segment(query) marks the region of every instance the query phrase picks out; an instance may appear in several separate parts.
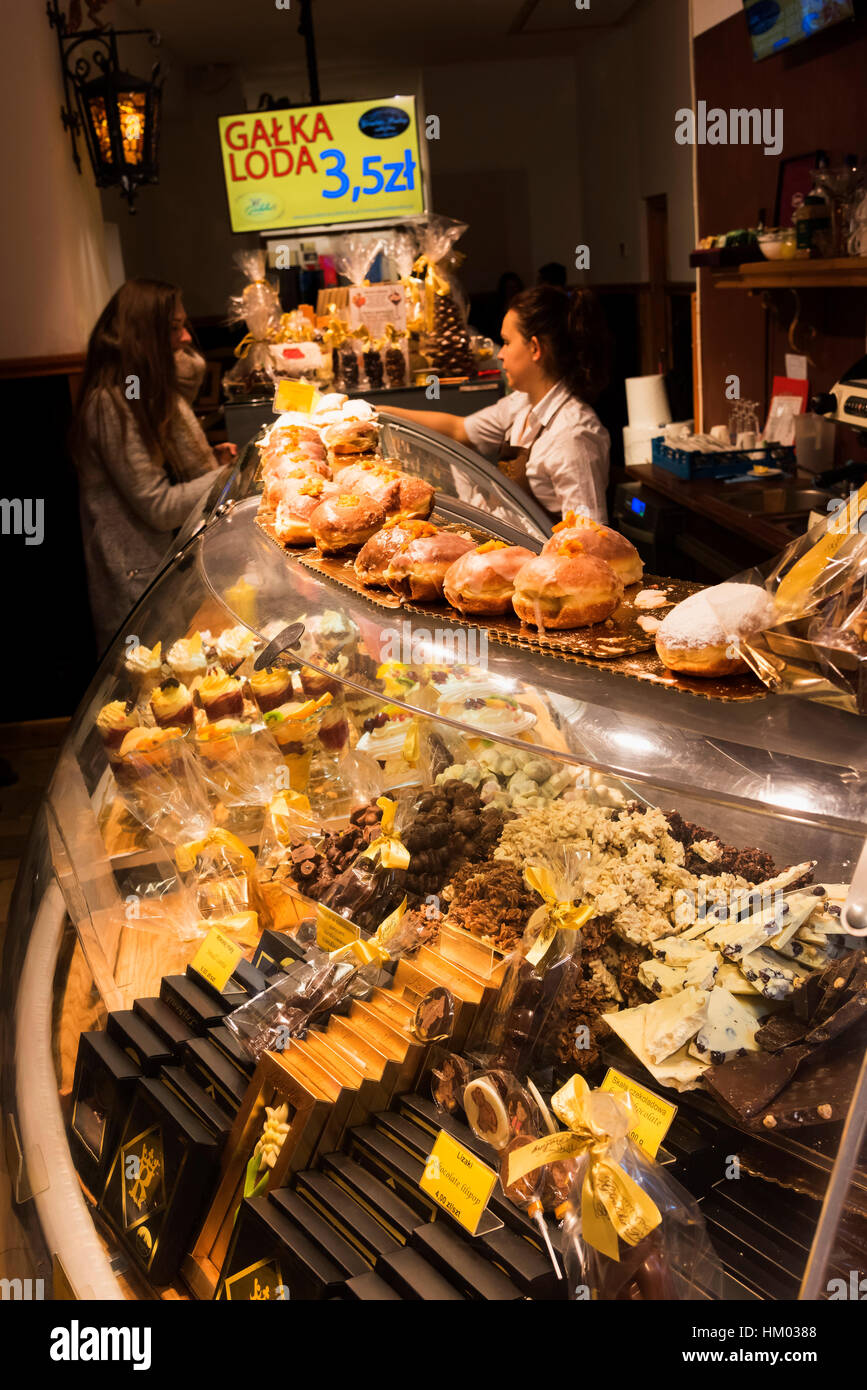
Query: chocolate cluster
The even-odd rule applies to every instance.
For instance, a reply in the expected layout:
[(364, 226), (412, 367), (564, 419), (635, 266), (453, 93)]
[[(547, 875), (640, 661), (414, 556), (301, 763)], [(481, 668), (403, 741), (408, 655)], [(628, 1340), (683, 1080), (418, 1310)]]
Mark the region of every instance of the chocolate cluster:
[(261, 875), (263, 881), (289, 880), (293, 886), (315, 901), (321, 901), (340, 874), (348, 868), (379, 833), (381, 810), (371, 802), (351, 812), (349, 828), (338, 832), (323, 832), (292, 847), (288, 852), (280, 849), (273, 861), (262, 866)]
[[(740, 849), (727, 845), (714, 833), (686, 820), (676, 811), (665, 813), (671, 836), (684, 846), (685, 854), (684, 867), (690, 872), (697, 875), (712, 873), (716, 875), (727, 873), (743, 877), (749, 883), (760, 883), (775, 876), (777, 869), (770, 854), (756, 847)], [(709, 865), (708, 861), (689, 847), (697, 841), (711, 841), (720, 847), (720, 855)]]
[(483, 863), (465, 864), (454, 876), (444, 895), (449, 903), (449, 922), (469, 932), (501, 950), (510, 951), (519, 944), (532, 913), (542, 904), (539, 895), (527, 887), (519, 867), (509, 860), (494, 860)]

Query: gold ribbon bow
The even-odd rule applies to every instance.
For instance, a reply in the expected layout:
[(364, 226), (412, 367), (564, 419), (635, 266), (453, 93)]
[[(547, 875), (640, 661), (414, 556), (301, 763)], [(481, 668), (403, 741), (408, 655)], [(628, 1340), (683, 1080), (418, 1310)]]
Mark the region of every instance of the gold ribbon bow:
[(407, 908), (407, 900), (405, 896), (401, 903), (379, 926), (373, 936), (366, 940), (359, 938), (330, 953), (330, 959), (337, 961), (352, 958), (362, 966), (373, 963), (382, 966), (391, 959), (386, 945), (396, 930)]
[(402, 758), (411, 766), (416, 767), (420, 757), (420, 739), (418, 723), (416, 720), (411, 720), (408, 726), (402, 749)]
[(512, 1151), (508, 1157), (507, 1185), (512, 1185), (530, 1172), (549, 1163), (582, 1156), (586, 1158), (581, 1194), (582, 1237), (592, 1246), (615, 1261), (619, 1261), (618, 1238), (633, 1248), (662, 1222), (661, 1214), (653, 1201), (609, 1154), (610, 1143), (628, 1133), (628, 1111), (620, 1098), (599, 1092), (603, 1102), (597, 1102), (586, 1081), (577, 1073), (551, 1099), (551, 1109), (569, 1129), (542, 1138)]
[(528, 926), (533, 927), (544, 913), (544, 917), (539, 933), (525, 958), (533, 965), (538, 964), (550, 947), (558, 930), (579, 930), (595, 913), (595, 905), (587, 903), (578, 906), (572, 901), (558, 900), (551, 870), (544, 865), (532, 864), (525, 867), (524, 880), (528, 887), (537, 892), (544, 899), (544, 904), (530, 919)]
[(178, 845), (175, 851), (175, 860), (178, 868), (182, 873), (193, 869), (197, 857), (210, 847), (215, 846), (224, 850), (228, 856), (236, 858), (247, 873), (255, 873), (256, 860), (250, 849), (233, 833), (221, 828), (215, 828), (199, 839)]
[(376, 804), (382, 811), (381, 832), (359, 856), (373, 858), (379, 853), (381, 863), (384, 867), (394, 869), (406, 869), (410, 862), (410, 853), (403, 844), (399, 834), (394, 829), (396, 803), (385, 796), (378, 798)]

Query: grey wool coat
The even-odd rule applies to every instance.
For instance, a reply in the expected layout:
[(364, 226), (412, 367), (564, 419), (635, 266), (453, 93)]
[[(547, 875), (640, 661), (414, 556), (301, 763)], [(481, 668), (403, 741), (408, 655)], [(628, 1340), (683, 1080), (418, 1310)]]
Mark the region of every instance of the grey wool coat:
[(184, 480), (171, 484), (161, 463), (150, 457), (130, 411), (105, 393), (92, 398), (84, 418), (83, 442), (76, 459), (79, 481), (80, 515), (92, 615), (99, 651), (103, 651), (163, 564), (174, 535), (196, 505), (214, 485), (218, 464), (188, 401), (180, 394), (171, 428), (176, 456), (183, 460)]

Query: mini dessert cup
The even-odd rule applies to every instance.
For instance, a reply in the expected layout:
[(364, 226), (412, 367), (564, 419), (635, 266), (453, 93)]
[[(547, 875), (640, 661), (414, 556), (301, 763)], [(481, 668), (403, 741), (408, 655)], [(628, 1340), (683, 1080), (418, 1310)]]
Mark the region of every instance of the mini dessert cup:
[(188, 731), (178, 725), (164, 728), (135, 728), (126, 735), (114, 771), (119, 793), (133, 816), (144, 826), (170, 843), (176, 843), (182, 838), (201, 834), (210, 821), (210, 811), (206, 791), (187, 740)]
[(305, 702), (287, 702), (268, 713), (265, 718), (266, 726), (277, 744), (290, 777), (290, 785), (294, 791), (306, 792), (312, 758), (317, 746), (317, 736), (323, 711), (330, 702), (331, 696), (327, 694), (318, 700), (309, 700)]
[(213, 644), (216, 655), (221, 665), (228, 674), (234, 674), (243, 663), (256, 652), (261, 642), (255, 633), (245, 626), (240, 624), (225, 631), (215, 638)]
[(124, 667), (133, 687), (135, 702), (145, 702), (162, 677), (162, 644), (158, 641), (152, 649), (142, 645), (138, 645), (129, 650), (125, 658)]
[(100, 711), (96, 721), (96, 725), (103, 742), (110, 764), (119, 762), (121, 747), (127, 734), (138, 725), (138, 717), (136, 713), (134, 701), (123, 702), (118, 700), (106, 704)]
[(228, 674), (220, 668), (211, 668), (200, 681), (197, 690), (198, 699), (210, 722), (232, 718), (239, 719), (244, 711), (244, 685), (240, 678)]
[(250, 686), (253, 697), (260, 711), (264, 715), (277, 708), (291, 698), (292, 690), (292, 673), (288, 668), (281, 666), (272, 666), (260, 671), (253, 671), (250, 677)]
[(176, 726), (188, 728), (194, 725), (194, 710), (192, 697), (188, 688), (172, 676), (160, 685), (150, 696), (150, 708), (157, 725), (162, 728)]
[(181, 682), (191, 688), (195, 682), (206, 675), (208, 660), (202, 634), (196, 631), (190, 639), (181, 639), (174, 643), (167, 653), (167, 662), (173, 675)]

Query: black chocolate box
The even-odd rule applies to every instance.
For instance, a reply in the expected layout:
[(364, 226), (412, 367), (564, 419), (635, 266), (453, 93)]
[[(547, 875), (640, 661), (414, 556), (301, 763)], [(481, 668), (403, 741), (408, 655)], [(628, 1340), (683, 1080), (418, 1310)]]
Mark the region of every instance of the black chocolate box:
[(378, 1271), (403, 1299), (433, 1301), (464, 1301), (461, 1292), (414, 1249), (406, 1248), (384, 1257)]
[(270, 1201), (326, 1254), (341, 1271), (345, 1279), (367, 1272), (371, 1267), (371, 1263), (322, 1216), (311, 1208), (296, 1192), (283, 1188), (270, 1194)]
[(187, 1072), (182, 1066), (162, 1067), (159, 1078), (215, 1137), (221, 1152), (230, 1132), (233, 1121), (209, 1094)]
[(167, 1004), (157, 997), (139, 998), (133, 1002), (133, 1012), (140, 1017), (157, 1035), (170, 1050), (176, 1059), (180, 1059), (184, 1045), (194, 1034), (191, 1028)]
[(186, 1045), (184, 1051), (184, 1065), (189, 1073), (230, 1117), (234, 1117), (244, 1099), (249, 1083), (247, 1077), (221, 1052), (207, 1039), (193, 1038)]
[(224, 1002), (216, 1000), (202, 988), (184, 975), (172, 975), (162, 977), (159, 998), (171, 1007), (196, 1036), (203, 1036), (208, 1028), (221, 1023), (228, 1009)]
[(98, 1195), (108, 1159), (116, 1144), (124, 1118), (129, 1108), (135, 1083), (141, 1074), (139, 1066), (103, 1031), (84, 1032), (79, 1039), (72, 1094), (70, 1147), (77, 1170), (94, 1197)]
[(347, 1281), (344, 1292), (344, 1298), (361, 1301), (401, 1301), (400, 1296), (394, 1289), (375, 1273), (371, 1272)]
[(266, 1197), (243, 1199), (215, 1294), (215, 1299), (230, 1301), (269, 1300), (321, 1300), (342, 1293), (346, 1278), (344, 1272), (292, 1221)]
[(261, 935), (253, 957), (253, 966), (270, 977), (273, 984), (273, 977), (293, 963), (304, 960), (306, 956), (306, 948), (288, 934), (270, 929), (265, 929)]
[(186, 967), (186, 977), (211, 998), (226, 1005), (226, 1011), (232, 1011), (247, 1002), (249, 996), (241, 985), (232, 976), (221, 991), (219, 990), (189, 963)]
[(484, 1249), (478, 1248), (470, 1236), (459, 1234), (440, 1221), (416, 1229), (411, 1244), (425, 1259), (468, 1298), (483, 1301), (516, 1301), (523, 1297), (522, 1293), (504, 1273), (493, 1265)]
[(322, 1161), (323, 1173), (348, 1193), (401, 1244), (405, 1244), (422, 1218), (398, 1196), (396, 1191), (346, 1155), (336, 1153), (325, 1156)]
[(216, 1176), (217, 1143), (213, 1135), (162, 1082), (143, 1077), (137, 1082), (131, 1106), (119, 1140), (111, 1156), (99, 1208), (138, 1267), (154, 1286), (172, 1280), (212, 1194)]
[(108, 1035), (140, 1068), (144, 1075), (156, 1076), (163, 1065), (170, 1064), (173, 1059), (171, 1051), (160, 1037), (132, 1010), (124, 1010), (107, 1014), (106, 1030)]
[(256, 1067), (255, 1059), (249, 1056), (244, 1050), (235, 1034), (224, 1025), (218, 1025), (207, 1030), (206, 1037), (236, 1068), (243, 1076), (252, 1077)]
[(350, 1156), (378, 1177), (394, 1187), (404, 1202), (417, 1212), (419, 1221), (434, 1220), (441, 1214), (441, 1207), (418, 1186), (425, 1170), (423, 1161), (401, 1148), (372, 1126), (362, 1126), (350, 1130), (348, 1148)]
[(361, 1253), (374, 1269), (380, 1256), (397, 1249), (402, 1242), (392, 1235), (347, 1191), (323, 1173), (310, 1170), (296, 1176), (296, 1193), (308, 1204), (335, 1227), (338, 1232)]

